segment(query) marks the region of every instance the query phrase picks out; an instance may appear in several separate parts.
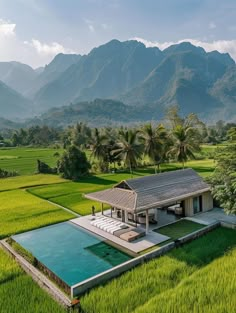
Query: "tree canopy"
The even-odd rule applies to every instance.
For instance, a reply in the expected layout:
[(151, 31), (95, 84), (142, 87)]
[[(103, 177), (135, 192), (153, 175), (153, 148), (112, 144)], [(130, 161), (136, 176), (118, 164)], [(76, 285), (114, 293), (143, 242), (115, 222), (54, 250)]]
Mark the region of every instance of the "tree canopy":
[(87, 159), (85, 152), (81, 151), (77, 146), (72, 145), (65, 151), (61, 158), (58, 162), (58, 172), (62, 174), (63, 177), (68, 179), (77, 180), (81, 177), (86, 176), (89, 172), (89, 170), (91, 166)]
[(212, 186), (212, 192), (215, 199), (219, 204), (220, 206), (224, 208), (227, 213), (236, 214), (236, 145), (229, 145), (223, 149), (219, 149), (216, 154), (215, 158), (217, 165), (215, 171), (213, 175), (209, 180)]

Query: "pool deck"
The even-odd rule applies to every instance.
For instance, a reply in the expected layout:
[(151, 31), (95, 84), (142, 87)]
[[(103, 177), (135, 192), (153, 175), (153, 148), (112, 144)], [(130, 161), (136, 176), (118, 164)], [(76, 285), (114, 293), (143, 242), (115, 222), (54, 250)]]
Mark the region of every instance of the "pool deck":
[[(143, 237), (140, 238), (132, 242), (128, 242), (119, 238), (114, 235), (107, 232), (92, 225), (91, 226), (91, 221), (94, 219), (91, 214), (87, 216), (81, 217), (70, 220), (70, 221), (79, 226), (93, 233), (102, 237), (106, 240), (108, 240), (113, 243), (122, 247), (127, 250), (127, 249), (136, 254), (141, 252), (154, 246), (164, 242), (164, 241), (168, 241), (169, 237), (154, 232), (150, 229), (149, 233)], [(99, 217), (99, 214), (95, 215)], [(157, 228), (156, 225), (155, 228)]]

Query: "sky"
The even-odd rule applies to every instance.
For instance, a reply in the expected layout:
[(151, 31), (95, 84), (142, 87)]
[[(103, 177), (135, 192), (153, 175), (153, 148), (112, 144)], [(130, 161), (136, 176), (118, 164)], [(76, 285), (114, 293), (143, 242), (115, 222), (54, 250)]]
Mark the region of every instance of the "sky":
[(61, 52), (68, 53), (87, 54), (90, 50), (115, 38), (122, 41), (136, 39), (142, 42), (147, 46), (156, 46), (163, 49), (172, 44), (184, 41), (189, 41), (196, 45), (202, 46), (207, 51), (217, 50), (221, 52), (228, 52), (236, 61), (236, 0), (230, 0), (0, 0), (0, 61), (19, 61), (30, 65), (35, 68), (49, 63), (55, 55)]

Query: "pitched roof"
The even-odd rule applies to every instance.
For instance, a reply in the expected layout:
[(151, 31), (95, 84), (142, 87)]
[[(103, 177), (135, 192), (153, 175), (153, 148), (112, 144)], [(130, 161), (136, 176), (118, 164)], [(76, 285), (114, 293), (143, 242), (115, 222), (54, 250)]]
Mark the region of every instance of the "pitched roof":
[(109, 204), (112, 206), (134, 212), (140, 212), (145, 210), (145, 209), (164, 206), (175, 202), (210, 190), (210, 188), (196, 172), (192, 169), (186, 169), (174, 171), (132, 179), (125, 180), (113, 187), (113, 188), (85, 195), (86, 198)]

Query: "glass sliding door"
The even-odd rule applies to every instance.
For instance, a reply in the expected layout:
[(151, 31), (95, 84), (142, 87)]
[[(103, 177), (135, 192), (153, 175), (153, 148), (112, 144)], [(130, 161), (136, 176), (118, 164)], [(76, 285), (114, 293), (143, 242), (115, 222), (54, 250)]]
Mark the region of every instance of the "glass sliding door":
[(201, 201), (200, 197), (194, 197), (193, 200), (193, 208), (194, 214), (196, 214), (202, 211), (202, 208)]

